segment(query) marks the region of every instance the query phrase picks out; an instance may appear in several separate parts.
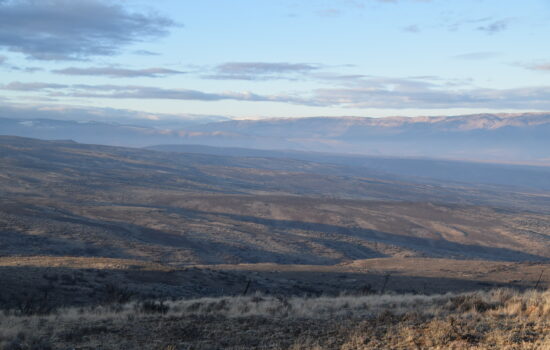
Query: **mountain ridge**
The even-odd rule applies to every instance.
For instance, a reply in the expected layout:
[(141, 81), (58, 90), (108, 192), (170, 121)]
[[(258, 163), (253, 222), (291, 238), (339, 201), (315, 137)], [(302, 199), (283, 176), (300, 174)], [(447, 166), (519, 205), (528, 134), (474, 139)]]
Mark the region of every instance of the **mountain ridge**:
[(0, 134), (45, 139), (72, 139), (78, 142), (119, 146), (142, 147), (166, 144), (195, 144), (207, 146), (249, 148), (269, 150), (288, 150), (370, 155), (449, 159), (458, 160), (503, 163), (521, 163), (535, 165), (550, 165), (550, 113), (520, 113), (516, 114), (485, 114), (439, 117), (392, 117), (380, 118), (358, 117), (330, 117), (284, 118), (253, 120), (235, 120), (201, 123), (154, 127), (149, 124), (129, 124), (41, 119), (18, 119), (0, 118)]

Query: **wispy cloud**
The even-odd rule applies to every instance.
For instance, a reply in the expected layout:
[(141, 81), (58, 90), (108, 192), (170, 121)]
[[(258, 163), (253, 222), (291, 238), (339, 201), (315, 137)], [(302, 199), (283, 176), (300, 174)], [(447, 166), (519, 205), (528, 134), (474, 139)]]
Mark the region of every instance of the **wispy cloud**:
[(157, 127), (172, 126), (178, 126), (179, 122), (193, 121), (198, 122), (220, 121), (230, 119), (227, 117), (215, 115), (181, 114), (151, 113), (125, 109), (101, 107), (77, 106), (72, 106), (60, 104), (53, 105), (49, 104), (27, 104), (6, 103), (0, 106), (0, 118), (21, 119), (42, 119), (65, 120), (93, 121), (127, 123), (134, 125), (145, 124), (153, 125)]
[(1, 86), (0, 89), (31, 92), (42, 92), (46, 97), (62, 99), (68, 98), (129, 99), (145, 100), (150, 99), (164, 100), (199, 101), (210, 102), (228, 100), (248, 102), (274, 102), (309, 106), (326, 107), (395, 109), (413, 108), (418, 109), (471, 108), (514, 109), (550, 109), (550, 86), (536, 86), (506, 89), (493, 89), (472, 87), (467, 83), (449, 81), (435, 77), (413, 77), (405, 78), (354, 76), (346, 77), (335, 77), (335, 85), (340, 87), (322, 88), (300, 93), (285, 93), (266, 95), (245, 91), (208, 92), (186, 89), (176, 89), (131, 85), (90, 85), (84, 84), (66, 85), (35, 82), (31, 83), (14, 82)]
[[(365, 9), (369, 3), (378, 3), (395, 5), (396, 4), (408, 2), (419, 3), (427, 3), (433, 0), (340, 0), (332, 3), (331, 4), (332, 7), (324, 8), (322, 7), (314, 12), (317, 15), (321, 17), (330, 18), (339, 17), (347, 13), (359, 10), (361, 11)], [(291, 17), (295, 17), (294, 15)]]
[(307, 63), (270, 62), (229, 62), (215, 66), (214, 73), (203, 76), (204, 78), (211, 79), (236, 80), (262, 80), (285, 79), (295, 79), (299, 76), (316, 70), (321, 69), (319, 65)]
[(53, 70), (52, 72), (60, 74), (69, 75), (96, 76), (104, 76), (112, 78), (125, 78), (148, 77), (155, 78), (178, 74), (183, 74), (186, 72), (162, 68), (134, 69), (128, 69), (113, 67), (96, 67), (80, 68), (70, 67), (65, 69)]
[(485, 51), (481, 52), (474, 52), (457, 55), (456, 55), (452, 57), (456, 59), (467, 60), (483, 60), (492, 58), (496, 57), (500, 55), (500, 53), (496, 52), (488, 51)]
[(371, 86), (348, 88), (317, 89), (312, 98), (316, 105), (331, 106), (341, 106), (353, 108), (418, 108), (427, 109), (462, 108), (527, 109), (550, 109), (550, 86), (503, 89), (471, 88), (449, 88), (445, 85), (439, 85), (426, 83), (397, 85), (391, 84), (384, 86), (377, 81)]
[(11, 83), (0, 86), (0, 89), (4, 90), (19, 91), (24, 91), (31, 92), (48, 90), (57, 89), (62, 89), (70, 87), (64, 84), (49, 83), (35, 82), (25, 83), (27, 82), (11, 82)]
[(423, 2), (425, 3), (433, 1), (431, 0), (376, 0), (376, 1), (384, 3), (396, 3), (409, 1), (410, 2)]
[(543, 62), (545, 63), (540, 63), (524, 65), (524, 67), (525, 67), (532, 70), (541, 71), (546, 71), (550, 72), (550, 62)]
[(416, 33), (420, 32), (420, 27), (418, 25), (412, 24), (414, 25), (409, 25), (403, 28), (403, 31), (411, 33)]
[(397, 89), (406, 90), (435, 87), (443, 81), (445, 83), (449, 83), (449, 81), (435, 76), (421, 76), (397, 78), (395, 77), (383, 77), (370, 75), (348, 74), (319, 73), (314, 75), (318, 80), (329, 84), (332, 86), (340, 86), (353, 89), (357, 88), (376, 89), (388, 89), (393, 90)]
[(35, 66), (29, 67), (18, 67), (12, 66), (11, 69), (17, 71), (21, 71), (27, 73), (33, 73), (41, 71), (45, 70), (44, 69), (40, 67), (33, 67)]
[(228, 100), (247, 101), (281, 102), (301, 104), (308, 104), (308, 101), (294, 96), (286, 95), (261, 95), (246, 91), (242, 92), (234, 91), (228, 91), (216, 93), (212, 93), (188, 89), (170, 89), (146, 86), (128, 85), (98, 85), (76, 84), (70, 85), (36, 82), (13, 82), (0, 86), (0, 89), (4, 90), (34, 92), (45, 92), (50, 97), (104, 98), (115, 99), (152, 99), (181, 100), (214, 101)]
[(261, 95), (246, 91), (242, 92), (229, 91), (217, 93), (212, 93), (195, 90), (185, 89), (168, 89), (155, 87), (139, 86), (99, 85), (100, 86), (86, 85), (75, 85), (71, 87), (75, 90), (67, 93), (55, 93), (54, 96), (64, 96), (94, 98), (133, 99), (157, 99), (180, 100), (213, 101), (230, 100), (256, 102), (279, 102), (303, 104), (308, 104), (307, 101), (296, 97), (284, 95)]
[(77, 1), (69, 0), (20, 0), (16, 1), (0, 1), (0, 46), (11, 51), (22, 53), (33, 59), (50, 60), (78, 60), (100, 55), (112, 55), (119, 52), (120, 48), (126, 45), (166, 34), (168, 28), (175, 25), (170, 19), (153, 14), (135, 13), (127, 11), (119, 2), (112, 2), (104, 0), (81, 0)]
[(480, 17), (476, 18), (468, 18), (456, 19), (452, 20), (447, 18), (443, 20), (446, 22), (443, 26), (450, 31), (457, 31), (461, 29), (465, 26), (467, 27), (478, 26), (482, 26), (489, 22), (495, 20), (491, 17)]
[(337, 9), (333, 8), (328, 8), (330, 9), (324, 9), (317, 11), (317, 14), (322, 17), (337, 17), (341, 15), (341, 11)]
[(488, 34), (494, 34), (505, 30), (508, 29), (511, 19), (504, 19), (500, 20), (494, 21), (485, 25), (478, 26), (476, 30), (482, 31)]
[(134, 53), (133, 54), (144, 56), (159, 56), (160, 54), (156, 52), (154, 52), (147, 50), (136, 50), (132, 52)]
[(32, 73), (43, 70), (42, 68), (38, 67), (29, 67), (31, 66), (25, 67), (16, 66), (12, 64), (11, 64), (6, 56), (0, 55), (0, 67), (7, 70), (22, 72), (28, 73)]

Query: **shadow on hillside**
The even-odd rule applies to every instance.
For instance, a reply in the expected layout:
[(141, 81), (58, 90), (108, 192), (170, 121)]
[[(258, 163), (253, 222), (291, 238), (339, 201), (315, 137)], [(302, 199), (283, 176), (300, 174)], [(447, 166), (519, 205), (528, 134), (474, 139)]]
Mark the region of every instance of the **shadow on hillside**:
[[(58, 231), (87, 232), (93, 230), (99, 240), (107, 236), (113, 241), (117, 240), (127, 245), (127, 250), (119, 244), (118, 247), (94, 244), (92, 236), (82, 236), (82, 241), (78, 242), (53, 236), (32, 235), (21, 232), (0, 232), (4, 242), (4, 255), (11, 255), (95, 256), (145, 260), (158, 260), (162, 262), (177, 262), (175, 257), (182, 251), (190, 252), (196, 259), (195, 263), (216, 264), (245, 262), (249, 263), (268, 262), (284, 264), (332, 264), (340, 262), (342, 258), (323, 256), (313, 251), (312, 243), (326, 250), (335, 250), (339, 252), (346, 252), (345, 259), (357, 259), (378, 258), (387, 256), (365, 246), (322, 238), (307, 239), (279, 230), (277, 239), (293, 238), (293, 249), (287, 252), (265, 248), (268, 243), (233, 240), (221, 236), (217, 237), (180, 235), (122, 221), (93, 219), (65, 210), (58, 209), (49, 211), (37, 206), (27, 205), (24, 209), (26, 215), (41, 219), (50, 226), (59, 227)], [(196, 220), (208, 220), (209, 213), (184, 210), (185, 217)], [(156, 256), (140, 254), (140, 252), (160, 251)], [(183, 211), (172, 207), (172, 211), (181, 213)]]
[(389, 292), (425, 294), (468, 291), (502, 287), (521, 289), (533, 287), (535, 281), (525, 281), (514, 284), (508, 283), (489, 283), (469, 279), (435, 278), (367, 273), (350, 273), (339, 271), (336, 266), (333, 272), (303, 271), (228, 271), (194, 268), (158, 271), (142, 270), (138, 267), (118, 270), (104, 269), (56, 267), (5, 266), (0, 268), (0, 309), (18, 308), (26, 304), (46, 305), (50, 308), (65, 306), (84, 306), (114, 304), (137, 300), (195, 298), (211, 296), (234, 296), (258, 293), (286, 296), (296, 295), (304, 296), (338, 295), (344, 293), (355, 295), (362, 295)]
[[(548, 261), (548, 258), (515, 250), (452, 242), (442, 239), (412, 237), (380, 231), (359, 228), (299, 221), (271, 219), (251, 216), (166, 207), (155, 207), (170, 213), (176, 213), (187, 219), (210, 222), (217, 217), (221, 218), (220, 222), (232, 221), (232, 236), (224, 237), (223, 233), (204, 233), (187, 231), (177, 234), (121, 221), (88, 218), (65, 210), (45, 211), (43, 207), (26, 207), (27, 213), (65, 231), (78, 229), (82, 232), (76, 241), (51, 235), (47, 237), (17, 232), (0, 232), (4, 249), (0, 249), (0, 254), (13, 255), (97, 256), (135, 259), (184, 264), (191, 262), (204, 264), (269, 262), (283, 264), (308, 264), (329, 265), (348, 260), (377, 258), (388, 256), (372, 248), (372, 243), (380, 243), (386, 246), (416, 252), (423, 256), (462, 259), (481, 259), (499, 261)], [(267, 229), (259, 233), (249, 227), (241, 231), (240, 223), (262, 225)], [(93, 234), (101, 241), (107, 240), (117, 245), (95, 243)], [(181, 260), (183, 256), (190, 256), (187, 261)], [(243, 238), (236, 238), (234, 234), (240, 234)], [(68, 228), (67, 224), (76, 225)]]
[(13, 231), (0, 231), (0, 257), (17, 256), (21, 256), (44, 255), (61, 257), (66, 256), (91, 257), (99, 256), (112, 258), (139, 259), (140, 257), (129, 253), (120, 248), (100, 246), (92, 243), (56, 237), (50, 237)]
[[(545, 257), (505, 248), (499, 248), (470, 244), (464, 244), (453, 242), (443, 239), (437, 239), (406, 236), (374, 230), (358, 228), (352, 228), (341, 226), (298, 221), (270, 219), (252, 216), (213, 212), (208, 212), (183, 209), (185, 213), (222, 216), (237, 221), (263, 225), (273, 229), (277, 232), (292, 235), (288, 230), (313, 231), (331, 235), (355, 237), (370, 242), (376, 242), (396, 246), (421, 252), (430, 257), (437, 257), (465, 259), (482, 259), (500, 261), (546, 261), (550, 259)], [(327, 240), (313, 237), (307, 238), (322, 244), (327, 242)], [(353, 257), (358, 260), (362, 257)]]

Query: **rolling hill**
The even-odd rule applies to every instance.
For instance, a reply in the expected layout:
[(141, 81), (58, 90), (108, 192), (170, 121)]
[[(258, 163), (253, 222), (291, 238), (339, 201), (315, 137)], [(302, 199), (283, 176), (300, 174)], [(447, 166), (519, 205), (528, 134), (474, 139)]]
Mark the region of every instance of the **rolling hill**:
[[(547, 215), (548, 194), (541, 192), (518, 192), (501, 187), (476, 185), (405, 182), (405, 178), (385, 177), (375, 171), (369, 174), (368, 169), (279, 158), (256, 158), (170, 153), (138, 149), (80, 144), (62, 141), (44, 141), (3, 136), (0, 140), (0, 185), (1, 201), (0, 222), (3, 238), (0, 254), (4, 256), (25, 255), (75, 256), (138, 259), (172, 265), (254, 263), (267, 262), (285, 264), (334, 264), (361, 259), (389, 257), (419, 257), (513, 261), (543, 261), (550, 258), (550, 222)], [(529, 211), (504, 205), (513, 198), (515, 206), (524, 204)]]

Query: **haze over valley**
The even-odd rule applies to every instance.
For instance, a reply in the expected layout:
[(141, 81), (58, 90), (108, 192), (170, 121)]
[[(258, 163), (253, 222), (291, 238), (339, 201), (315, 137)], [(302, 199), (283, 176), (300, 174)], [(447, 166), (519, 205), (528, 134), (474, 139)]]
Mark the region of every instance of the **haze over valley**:
[[(249, 148), (271, 150), (285, 150), (378, 156), (455, 159), (499, 163), (515, 163), (535, 165), (550, 165), (548, 157), (550, 124), (550, 114), (535, 114), (530, 113), (513, 115), (490, 114), (443, 117), (388, 117), (384, 118), (342, 117), (285, 118), (275, 119), (222, 121), (192, 120), (172, 121), (168, 127), (155, 125), (135, 119), (132, 123), (124, 124), (93, 120), (78, 122), (68, 120), (28, 118), (19, 116), (14, 120), (9, 113), (0, 114), (0, 123), (5, 134), (56, 140), (70, 139), (78, 142), (124, 146), (143, 147), (170, 144), (196, 144), (223, 147)], [(53, 117), (61, 118), (61, 114), (49, 113)]]

